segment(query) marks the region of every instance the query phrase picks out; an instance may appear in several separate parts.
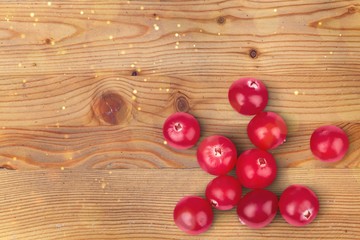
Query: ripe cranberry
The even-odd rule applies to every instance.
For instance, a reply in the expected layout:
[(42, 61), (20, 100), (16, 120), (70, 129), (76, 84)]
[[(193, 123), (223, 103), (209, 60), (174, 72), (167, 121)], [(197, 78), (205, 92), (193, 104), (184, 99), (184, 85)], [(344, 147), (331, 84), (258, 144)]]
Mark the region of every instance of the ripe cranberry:
[(238, 204), (241, 197), (242, 190), (240, 182), (235, 178), (231, 176), (226, 175), (222, 175), (215, 178), (207, 185), (206, 190), (206, 196), (208, 200), (209, 200), (213, 207), (220, 210), (227, 210), (231, 209)]

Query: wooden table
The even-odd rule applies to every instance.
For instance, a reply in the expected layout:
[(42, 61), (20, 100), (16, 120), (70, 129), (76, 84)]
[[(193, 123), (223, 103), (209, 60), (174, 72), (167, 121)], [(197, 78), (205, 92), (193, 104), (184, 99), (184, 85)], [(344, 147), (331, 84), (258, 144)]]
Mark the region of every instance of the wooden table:
[[(14, 1), (1, 1), (0, 8), (0, 159), (1, 239), (195, 239), (360, 239), (360, 56), (360, 0), (339, 1), (302, 0), (290, 1), (191, 0), (73, 1)], [(279, 195), (289, 184), (299, 183), (309, 185), (320, 197), (321, 209), (316, 220), (306, 228), (291, 227), (278, 215), (270, 226), (260, 230), (251, 230), (239, 223), (235, 211), (217, 212), (213, 226), (207, 233), (192, 238), (178, 230), (172, 219), (173, 207), (182, 196), (194, 194), (203, 195), (205, 186), (213, 177), (204, 173), (198, 166), (195, 155), (196, 148), (178, 152), (163, 143), (162, 124), (168, 115), (177, 111), (186, 111), (196, 116), (202, 127), (202, 138), (215, 134), (224, 134), (237, 144), (239, 152), (252, 147), (246, 135), (246, 126), (251, 117), (244, 117), (233, 111), (227, 100), (227, 89), (233, 81), (244, 76), (258, 77), (267, 85), (270, 97), (266, 110), (280, 113), (288, 123), (289, 133), (286, 144), (273, 151), (280, 169), (276, 182), (269, 188)], [(314, 129), (325, 124), (334, 124), (347, 131), (351, 144), (347, 156), (338, 163), (324, 163), (314, 159), (309, 149), (309, 137)]]

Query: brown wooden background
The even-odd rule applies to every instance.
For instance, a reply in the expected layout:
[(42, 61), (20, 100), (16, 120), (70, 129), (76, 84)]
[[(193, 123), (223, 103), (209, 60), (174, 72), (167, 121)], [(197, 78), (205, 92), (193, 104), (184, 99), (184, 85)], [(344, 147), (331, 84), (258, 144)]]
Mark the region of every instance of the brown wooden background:
[[(235, 211), (217, 212), (214, 224), (210, 231), (192, 239), (360, 239), (360, 168), (360, 0), (301, 0), (287, 1), (247, 0), (177, 0), (17, 1), (0, 1), (0, 161), (1, 239), (191, 239), (172, 224), (172, 209), (181, 196), (193, 194), (202, 195), (207, 182), (214, 178), (199, 170), (195, 156), (196, 148), (179, 152), (164, 144), (161, 128), (166, 116), (177, 111), (187, 111), (198, 118), (202, 129), (202, 138), (214, 134), (222, 134), (232, 139), (237, 145), (239, 152), (251, 147), (246, 134), (246, 126), (250, 118), (241, 116), (231, 109), (227, 99), (227, 90), (233, 80), (245, 76), (258, 77), (267, 85), (270, 96), (267, 110), (279, 112), (288, 123), (289, 133), (286, 144), (273, 151), (280, 167), (278, 179), (270, 188), (278, 194), (291, 183), (303, 183), (314, 189), (320, 198), (321, 211), (314, 223), (304, 228), (291, 227), (278, 215), (270, 226), (261, 230), (251, 230), (238, 223)], [(334, 124), (343, 128), (348, 134), (351, 144), (348, 154), (341, 162), (329, 164), (314, 160), (309, 149), (309, 138), (315, 128), (325, 124)]]

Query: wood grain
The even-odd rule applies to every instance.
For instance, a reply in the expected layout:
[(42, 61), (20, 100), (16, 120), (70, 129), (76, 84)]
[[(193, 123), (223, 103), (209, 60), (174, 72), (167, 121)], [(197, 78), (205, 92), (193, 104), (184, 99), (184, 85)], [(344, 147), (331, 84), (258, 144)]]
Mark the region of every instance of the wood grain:
[[(203, 137), (215, 134), (225, 134), (237, 144), (239, 152), (252, 147), (247, 137), (246, 126), (251, 118), (242, 116), (233, 111), (227, 100), (227, 90), (233, 80), (240, 76), (222, 77), (118, 77), (114, 75), (82, 76), (78, 75), (60, 76), (28, 76), (5, 78), (0, 79), (1, 84), (0, 119), (0, 162), (3, 167), (13, 169), (62, 168), (88, 168), (105, 169), (128, 168), (191, 168), (198, 167), (195, 157), (196, 148), (186, 151), (177, 151), (163, 144), (162, 125), (167, 116), (176, 111), (187, 111), (197, 117), (201, 124)], [(306, 77), (293, 77), (288, 83), (285, 77), (258, 76), (268, 87), (270, 98), (267, 110), (280, 113), (288, 123), (289, 135), (286, 143), (274, 152), (278, 160), (278, 164), (283, 167), (359, 167), (360, 145), (360, 82), (358, 77), (343, 77), (341, 82), (337, 77), (318, 78)], [(313, 129), (325, 124), (335, 124), (343, 128), (350, 137), (351, 147), (345, 159), (341, 162), (329, 164), (314, 160), (309, 149), (308, 142)], [(114, 115), (115, 121), (105, 122), (97, 103), (107, 93), (119, 96), (121, 112)]]
[[(358, 0), (342, 1), (305, 0), (293, 1), (268, 1), (264, 0), (250, 1), (224, 0), (166, 1), (112, 1), (52, 1), (50, 6), (44, 1), (3, 1), (0, 13), (4, 20), (0, 25), (0, 42), (2, 50), (0, 57), (0, 66), (1, 74), (5, 75), (42, 73), (51, 74), (102, 72), (118, 71), (126, 75), (130, 74), (135, 68), (140, 68), (145, 75), (236, 75), (240, 73), (246, 75), (257, 73), (279, 76), (339, 76), (359, 74), (360, 4)], [(256, 58), (250, 58), (249, 53), (252, 49), (257, 51)]]
[[(0, 127), (0, 198), (2, 202), (0, 239), (12, 240), (19, 239), (187, 239), (360, 239), (359, 223), (360, 171), (360, 0), (299, 0), (293, 1), (241, 0), (154, 0), (4, 1), (0, 5)], [(252, 147), (246, 135), (246, 126), (250, 118), (241, 116), (232, 110), (227, 100), (227, 90), (233, 80), (246, 76), (256, 77), (264, 81), (271, 96), (266, 110), (280, 113), (287, 122), (289, 133), (286, 144), (273, 151), (280, 169), (276, 183), (269, 188), (279, 194), (288, 184), (301, 183), (312, 187), (320, 198), (321, 210), (315, 222), (305, 228), (292, 228), (278, 216), (268, 228), (254, 231), (240, 225), (233, 210), (222, 213), (216, 212), (215, 225), (206, 233), (197, 237), (189, 237), (177, 229), (172, 222), (172, 208), (182, 196), (193, 194), (202, 195), (207, 182), (212, 178), (200, 170), (195, 157), (196, 148), (184, 151), (177, 151), (164, 144), (161, 127), (166, 117), (175, 111), (185, 111), (195, 115), (201, 124), (202, 138), (215, 134), (224, 134), (235, 142), (239, 152)], [(309, 148), (309, 137), (314, 129), (325, 124), (334, 124), (346, 130), (351, 143), (349, 152), (341, 162), (328, 164), (313, 159)]]
[(182, 196), (195, 194), (202, 195), (206, 184), (213, 177), (198, 170), (126, 170), (109, 171), (31, 171), (24, 172), (10, 171), (1, 171), (0, 180), (2, 207), (0, 233), (0, 239), (130, 239), (265, 239), (295, 239), (360, 239), (359, 222), (360, 208), (358, 202), (360, 195), (360, 174), (359, 169), (282, 169), (275, 183), (271, 188), (278, 195), (288, 185), (294, 183), (305, 184), (311, 187), (319, 196), (321, 208), (318, 216), (312, 224), (304, 228), (298, 228), (288, 225), (278, 214), (272, 224), (262, 230), (251, 230), (239, 223), (235, 210), (223, 212), (215, 212), (214, 226), (207, 233), (194, 237), (190, 237), (179, 231), (172, 221), (172, 210), (176, 203)]

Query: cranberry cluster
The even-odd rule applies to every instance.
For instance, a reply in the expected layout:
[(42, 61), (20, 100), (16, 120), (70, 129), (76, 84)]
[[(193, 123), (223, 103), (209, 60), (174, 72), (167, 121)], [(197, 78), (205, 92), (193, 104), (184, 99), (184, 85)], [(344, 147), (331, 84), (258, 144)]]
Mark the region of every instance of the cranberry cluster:
[[(235, 144), (225, 136), (219, 135), (210, 136), (202, 140), (197, 149), (197, 159), (200, 167), (208, 173), (217, 176), (207, 185), (204, 198), (197, 196), (188, 196), (181, 199), (175, 207), (173, 214), (175, 223), (180, 229), (189, 234), (199, 234), (209, 229), (213, 221), (213, 208), (220, 210), (229, 210), (237, 206), (237, 214), (241, 223), (251, 228), (262, 228), (269, 224), (274, 218), (279, 208), (282, 217), (290, 224), (296, 226), (303, 226), (312, 222), (318, 214), (319, 208), (319, 202), (317, 197), (311, 189), (302, 185), (292, 185), (287, 187), (281, 195), (279, 201), (274, 193), (265, 189), (275, 180), (277, 172), (276, 160), (269, 151), (278, 147), (285, 142), (288, 131), (286, 124), (282, 117), (276, 113), (264, 111), (268, 101), (268, 92), (263, 82), (253, 78), (243, 78), (234, 82), (230, 87), (228, 93), (228, 98), (231, 105), (238, 113), (245, 115), (255, 115), (248, 124), (247, 129), (248, 137), (255, 147), (242, 152), (238, 158)], [(325, 161), (338, 161), (342, 159), (348, 150), (349, 142), (345, 132), (336, 126), (329, 125), (320, 127), (314, 131), (310, 139), (310, 149), (316, 158)], [(187, 149), (193, 147), (200, 138), (200, 126), (195, 117), (187, 113), (177, 112), (168, 117), (163, 126), (163, 134), (168, 144), (172, 147), (178, 149)], [(242, 197), (242, 187), (249, 188), (249, 192)], [(227, 174), (235, 168), (237, 178)]]

